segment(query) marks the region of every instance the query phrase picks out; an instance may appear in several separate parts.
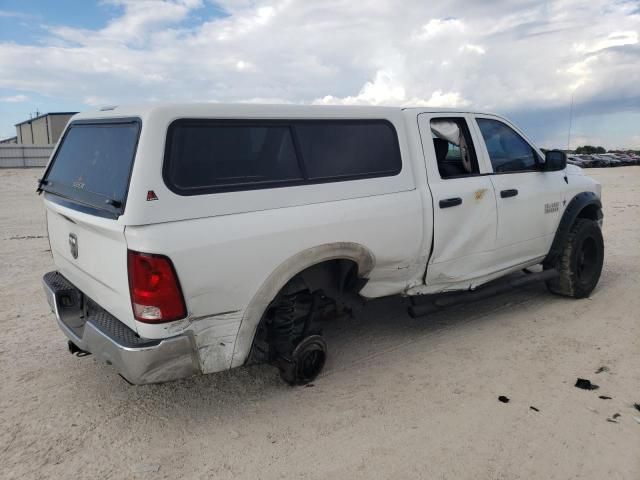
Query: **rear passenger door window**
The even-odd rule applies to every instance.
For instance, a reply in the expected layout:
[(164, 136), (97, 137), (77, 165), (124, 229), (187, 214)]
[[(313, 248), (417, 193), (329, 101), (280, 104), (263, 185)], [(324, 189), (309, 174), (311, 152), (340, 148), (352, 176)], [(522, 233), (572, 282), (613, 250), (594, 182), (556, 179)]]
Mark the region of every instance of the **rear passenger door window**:
[(529, 171), (537, 170), (538, 161), (536, 152), (524, 139), (511, 128), (505, 124), (497, 120), (482, 118), (477, 118), (478, 126), (485, 142), (492, 166), (495, 173), (503, 173)]
[(430, 124), (431, 132), (435, 151), (438, 170), (442, 179), (456, 178), (462, 176), (475, 175), (479, 174), (479, 167), (476, 154), (467, 124), (465, 118), (448, 117), (450, 118), (435, 118), (431, 119)]

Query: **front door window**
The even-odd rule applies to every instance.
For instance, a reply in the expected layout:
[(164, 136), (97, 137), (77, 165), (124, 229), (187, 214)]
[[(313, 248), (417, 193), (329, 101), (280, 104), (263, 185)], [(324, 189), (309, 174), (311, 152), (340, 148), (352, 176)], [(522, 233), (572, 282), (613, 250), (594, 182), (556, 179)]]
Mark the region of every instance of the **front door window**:
[(510, 127), (499, 121), (491, 119), (479, 118), (477, 122), (485, 142), (486, 147), (495, 173), (502, 173), (528, 171), (536, 170), (538, 161), (537, 154), (527, 142)]

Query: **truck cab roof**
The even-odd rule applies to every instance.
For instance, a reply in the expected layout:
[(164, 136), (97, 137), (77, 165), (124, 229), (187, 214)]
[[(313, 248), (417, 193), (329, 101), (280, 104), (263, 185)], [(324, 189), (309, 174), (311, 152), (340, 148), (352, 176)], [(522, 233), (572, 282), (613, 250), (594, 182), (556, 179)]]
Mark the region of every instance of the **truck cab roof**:
[(493, 113), (476, 111), (464, 108), (439, 108), (419, 106), (379, 106), (357, 105), (304, 105), (280, 104), (226, 103), (143, 103), (139, 104), (108, 106), (95, 110), (85, 111), (74, 116), (71, 121), (107, 118), (138, 117), (142, 118), (158, 114), (162, 115), (173, 114), (177, 117), (220, 117), (231, 118), (235, 117), (276, 118), (304, 118), (308, 117), (321, 118), (339, 118), (386, 117), (405, 111), (420, 113), (444, 113), (479, 114), (494, 115)]

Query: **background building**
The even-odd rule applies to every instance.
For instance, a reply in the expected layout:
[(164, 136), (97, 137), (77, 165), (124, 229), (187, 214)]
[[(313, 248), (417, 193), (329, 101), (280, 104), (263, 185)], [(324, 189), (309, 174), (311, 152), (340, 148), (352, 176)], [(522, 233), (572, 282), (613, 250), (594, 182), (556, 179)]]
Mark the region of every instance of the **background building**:
[(17, 124), (16, 125), (17, 143), (27, 145), (48, 145), (55, 144), (58, 140), (69, 120), (76, 112), (53, 112), (51, 113), (43, 114)]

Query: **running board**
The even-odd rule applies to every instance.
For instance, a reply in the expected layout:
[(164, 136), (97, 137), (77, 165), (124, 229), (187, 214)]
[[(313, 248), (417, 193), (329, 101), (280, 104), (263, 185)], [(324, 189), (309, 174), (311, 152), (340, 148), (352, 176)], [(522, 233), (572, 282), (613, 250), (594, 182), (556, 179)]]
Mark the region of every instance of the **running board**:
[(456, 305), (474, 302), (489, 297), (504, 293), (535, 282), (550, 280), (559, 276), (559, 272), (554, 269), (550, 269), (540, 272), (530, 273), (498, 285), (489, 285), (476, 290), (423, 296), (424, 297), (416, 296), (411, 298), (412, 304), (408, 309), (410, 316), (414, 318), (419, 317)]

